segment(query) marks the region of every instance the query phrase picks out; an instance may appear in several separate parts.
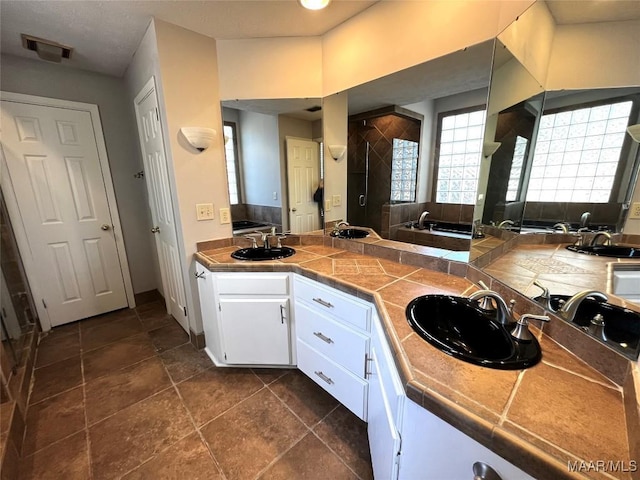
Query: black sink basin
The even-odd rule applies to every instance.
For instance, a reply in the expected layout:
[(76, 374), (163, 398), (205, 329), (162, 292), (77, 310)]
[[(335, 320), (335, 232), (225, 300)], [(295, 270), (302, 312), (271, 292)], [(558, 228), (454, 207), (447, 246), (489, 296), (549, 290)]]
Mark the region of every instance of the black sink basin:
[(346, 239), (355, 239), (364, 238), (369, 236), (369, 232), (365, 230), (356, 228), (346, 228), (331, 232), (330, 236)]
[(274, 260), (289, 257), (296, 253), (294, 249), (286, 246), (284, 247), (280, 247), (266, 248), (262, 247), (252, 248), (244, 248), (234, 251), (231, 255), (232, 258), (240, 260), (260, 261), (269, 260)]
[(528, 368), (538, 363), (541, 358), (541, 349), (536, 339), (526, 342), (518, 341), (511, 336), (508, 330), (516, 324), (505, 327), (495, 319), (495, 315), (480, 308), (477, 302), (461, 297), (442, 295), (426, 295), (413, 299), (406, 309), (406, 318), (416, 333), (432, 345), (451, 356), (481, 366), (506, 370)]
[(640, 258), (640, 248), (619, 245), (609, 246), (602, 245), (590, 246), (584, 246), (570, 245), (565, 248), (571, 251), (584, 254), (620, 258)]
[[(580, 304), (573, 319), (573, 323), (581, 327), (587, 332), (594, 333), (591, 321), (596, 315), (601, 315), (604, 321), (604, 338), (600, 335), (595, 336), (615, 349), (634, 359), (638, 358), (640, 351), (640, 314), (631, 310), (604, 302), (600, 302), (595, 299), (587, 297)], [(553, 311), (559, 310), (561, 306), (561, 301), (566, 301), (571, 297), (567, 295), (551, 295), (550, 306)]]

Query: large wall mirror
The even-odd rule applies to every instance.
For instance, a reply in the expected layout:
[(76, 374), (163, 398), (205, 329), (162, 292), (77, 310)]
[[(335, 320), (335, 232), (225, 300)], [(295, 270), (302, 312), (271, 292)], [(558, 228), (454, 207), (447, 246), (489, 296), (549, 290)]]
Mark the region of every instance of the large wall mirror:
[[(638, 11), (631, 18), (624, 2), (611, 2), (608, 10), (598, 12), (598, 22), (579, 9), (566, 8), (561, 2), (537, 2), (498, 36), (494, 58), (484, 144), (488, 154), (484, 157), (475, 219), (485, 225), (492, 225), (522, 233), (578, 231), (585, 228), (615, 232), (622, 231), (638, 176), (638, 148), (626, 131), (627, 126), (640, 122), (640, 90), (638, 86), (613, 86), (600, 77), (593, 80), (598, 88), (570, 89), (576, 78), (566, 77), (568, 88), (563, 89), (563, 73), (558, 58), (571, 62), (585, 54), (571, 49), (571, 35), (582, 39), (587, 50), (600, 23), (639, 19)], [(600, 66), (583, 66), (574, 74), (598, 77)], [(474, 243), (474, 255), (487, 252), (481, 247), (487, 239), (476, 239)], [(626, 66), (614, 62), (605, 68), (625, 71)], [(623, 38), (611, 40), (612, 48), (625, 46)], [(619, 62), (634, 61), (634, 54), (630, 51), (632, 59), (620, 54)], [(544, 90), (544, 79), (554, 85)], [(612, 82), (619, 82), (615, 73)], [(527, 50), (529, 44), (537, 47)]]
[(346, 219), (350, 224), (374, 229), (383, 238), (460, 252), (469, 252), (484, 125), (484, 111), (486, 107), (494, 42), (488, 41), (347, 90), (348, 113), (347, 186)]
[(225, 147), (233, 232), (237, 236), (259, 231), (268, 231), (274, 226), (278, 232), (285, 231), (300, 233), (321, 230), (323, 223), (323, 169), (321, 149), (322, 135), (322, 103), (320, 98), (301, 99), (277, 99), (231, 100), (222, 102)]

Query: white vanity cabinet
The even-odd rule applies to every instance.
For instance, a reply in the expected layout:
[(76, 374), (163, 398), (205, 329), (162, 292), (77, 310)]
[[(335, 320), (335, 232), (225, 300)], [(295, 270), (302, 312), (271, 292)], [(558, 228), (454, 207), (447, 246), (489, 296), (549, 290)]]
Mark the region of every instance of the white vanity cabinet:
[(399, 480), (413, 480), (417, 478), (432, 479), (474, 479), (473, 468), (474, 463), (481, 462), (491, 467), (499, 476), (500, 480), (534, 480), (534, 478), (422, 407), (407, 399), (405, 403), (402, 424), (402, 453), (400, 461)]
[(245, 365), (268, 366), (293, 365), (295, 361), (291, 346), (292, 319), (290, 313), (290, 277), (288, 273), (212, 273), (198, 265), (197, 270), (207, 353), (217, 365)]
[(374, 478), (394, 480), (398, 478), (398, 471), (402, 447), (400, 430), (404, 403), (406, 398), (402, 383), (396, 370), (392, 355), (378, 318), (375, 315), (372, 324), (371, 353), (368, 377), (369, 381), (368, 420), (367, 430), (369, 440)]
[(294, 301), (295, 305), (297, 362), (298, 368), (360, 418), (366, 421), (367, 415), (368, 383), (366, 374), (369, 352), (372, 305), (326, 286), (297, 275), (294, 278)]

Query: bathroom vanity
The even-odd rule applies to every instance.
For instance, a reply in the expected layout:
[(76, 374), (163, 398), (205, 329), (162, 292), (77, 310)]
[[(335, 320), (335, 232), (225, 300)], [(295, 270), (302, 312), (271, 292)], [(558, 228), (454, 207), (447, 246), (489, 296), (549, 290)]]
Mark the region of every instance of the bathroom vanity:
[[(367, 423), (375, 478), (472, 478), (474, 464), (480, 462), (493, 468), (503, 479), (542, 478), (575, 478), (576, 473), (569, 471), (568, 463), (589, 459), (588, 453), (629, 463), (625, 415), (620, 388), (556, 344), (547, 336), (534, 329), (543, 350), (543, 362), (526, 370), (510, 371), (491, 370), (454, 359), (427, 344), (412, 331), (404, 318), (404, 307), (416, 296), (446, 291), (458, 295), (466, 295), (477, 288), (465, 278), (319, 245), (295, 246), (299, 260), (294, 256), (286, 262), (251, 263), (229, 260), (229, 247), (201, 252), (196, 255), (207, 352), (218, 366), (295, 366)], [(243, 323), (255, 322), (255, 328), (229, 329), (225, 309), (234, 299), (264, 305), (274, 304), (268, 329), (281, 333), (278, 340), (269, 341), (270, 353), (264, 357), (249, 355), (229, 356), (228, 345), (243, 344), (250, 350), (261, 350), (268, 308), (251, 308), (249, 312), (233, 312), (244, 316)], [(546, 414), (541, 405), (554, 403), (553, 415)], [(345, 272), (355, 268), (357, 273), (348, 276)]]

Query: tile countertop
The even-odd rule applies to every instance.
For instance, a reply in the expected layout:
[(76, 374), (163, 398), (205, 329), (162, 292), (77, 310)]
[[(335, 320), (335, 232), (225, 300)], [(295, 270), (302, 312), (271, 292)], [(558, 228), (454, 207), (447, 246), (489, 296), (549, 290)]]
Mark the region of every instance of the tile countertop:
[[(545, 334), (535, 329), (543, 351), (543, 359), (539, 364), (526, 370), (508, 371), (484, 368), (447, 356), (414, 333), (405, 318), (405, 308), (414, 297), (427, 294), (467, 295), (478, 288), (465, 278), (319, 244), (293, 245), (297, 252), (293, 257), (271, 262), (248, 262), (231, 259), (230, 253), (239, 247), (231, 246), (200, 251), (194, 258), (212, 271), (292, 271), (375, 303), (394, 354), (394, 359), (409, 398), (536, 478), (635, 478), (628, 471), (606, 474), (592, 470), (574, 474), (568, 471), (568, 461), (620, 461), (627, 471), (630, 467), (630, 444), (635, 445), (638, 428), (636, 415), (634, 425), (627, 426), (623, 389), (564, 348)], [(627, 408), (637, 408), (636, 400), (627, 398)]]

